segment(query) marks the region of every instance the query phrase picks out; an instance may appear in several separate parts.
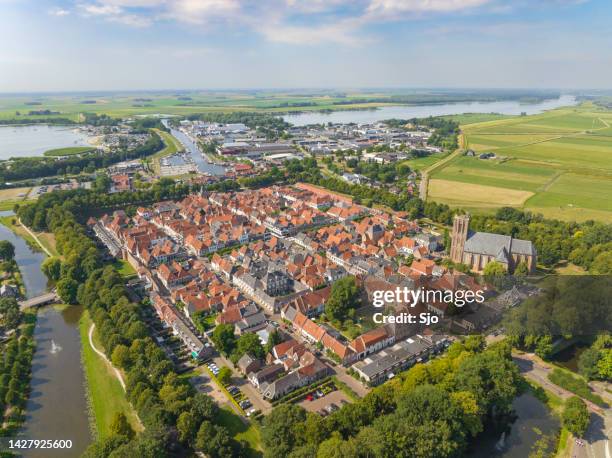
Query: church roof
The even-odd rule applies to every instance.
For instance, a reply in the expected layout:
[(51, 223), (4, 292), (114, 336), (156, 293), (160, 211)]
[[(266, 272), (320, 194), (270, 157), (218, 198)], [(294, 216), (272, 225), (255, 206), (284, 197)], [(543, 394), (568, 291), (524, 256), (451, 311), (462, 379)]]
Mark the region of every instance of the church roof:
[(472, 232), (468, 237), (465, 243), (464, 251), (472, 253), (476, 253), (495, 257), (499, 262), (506, 262), (510, 254), (535, 255), (535, 249), (532, 242), (513, 238), (511, 236), (480, 232)]

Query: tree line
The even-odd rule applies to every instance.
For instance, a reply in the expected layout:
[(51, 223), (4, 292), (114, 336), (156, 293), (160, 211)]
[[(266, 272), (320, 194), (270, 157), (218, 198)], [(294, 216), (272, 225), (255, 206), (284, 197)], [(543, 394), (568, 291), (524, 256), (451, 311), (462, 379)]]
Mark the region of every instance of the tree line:
[(511, 346), (504, 341), (485, 349), (482, 336), (470, 336), (462, 343), (454, 343), (445, 355), (426, 364), (419, 364), (370, 392), (362, 399), (347, 405), (327, 417), (312, 413), (295, 404), (284, 404), (274, 409), (262, 422), (262, 437), (266, 457), (368, 458), (389, 457), (441, 457), (460, 456), (486, 427), (495, 424), (505, 426), (512, 408), (513, 399), (521, 392), (522, 378), (511, 358)]
[[(598, 276), (585, 275), (583, 276), (551, 276), (539, 285), (544, 291), (540, 295), (528, 298), (506, 315), (504, 325), (511, 341), (516, 347), (534, 352), (546, 360), (553, 355), (555, 342), (573, 339), (587, 339), (598, 334), (608, 332), (612, 327), (612, 308), (609, 298), (612, 291), (612, 281), (609, 275)], [(610, 375), (611, 367), (606, 368), (605, 360), (610, 358), (609, 353), (600, 351), (612, 346), (609, 337), (602, 337), (598, 344), (596, 356), (591, 354), (584, 358), (592, 357), (587, 365), (587, 359), (581, 360), (585, 371), (594, 377), (593, 366), (597, 367), (600, 356), (604, 356), (601, 365), (602, 373)]]
[(36, 318), (35, 314), (25, 314), (20, 311), (17, 301), (13, 298), (0, 298), (0, 331), (12, 331), (7, 341), (0, 343), (0, 435), (14, 434), (25, 419), (25, 407), (30, 392), (31, 364), (35, 348), (33, 336)]

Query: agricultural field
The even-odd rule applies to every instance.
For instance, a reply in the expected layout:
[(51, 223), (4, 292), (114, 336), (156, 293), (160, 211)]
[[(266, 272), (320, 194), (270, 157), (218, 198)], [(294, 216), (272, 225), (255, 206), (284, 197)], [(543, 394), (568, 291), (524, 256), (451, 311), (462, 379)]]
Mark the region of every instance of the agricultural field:
[[(540, 213), (552, 218), (580, 221), (590, 219), (612, 222), (612, 112), (596, 109), (589, 103), (578, 107), (557, 109), (541, 114), (462, 125), (465, 148), (476, 151), (476, 157), (458, 155), (433, 171), (430, 179), (428, 196), (433, 200), (475, 210), (489, 211), (493, 208), (506, 205)], [(482, 160), (477, 155), (484, 152), (495, 153), (495, 158)]]
[(451, 119), (457, 122), (462, 125), (466, 125), (471, 124), (497, 120), (508, 119), (512, 118), (515, 116), (508, 115), (504, 115), (496, 113), (466, 113), (459, 115), (453, 115), (443, 116), (443, 118)]
[(0, 189), (0, 211), (12, 210), (16, 203), (17, 204), (22, 203), (28, 199), (32, 187), (21, 187), (20, 188), (16, 188)]

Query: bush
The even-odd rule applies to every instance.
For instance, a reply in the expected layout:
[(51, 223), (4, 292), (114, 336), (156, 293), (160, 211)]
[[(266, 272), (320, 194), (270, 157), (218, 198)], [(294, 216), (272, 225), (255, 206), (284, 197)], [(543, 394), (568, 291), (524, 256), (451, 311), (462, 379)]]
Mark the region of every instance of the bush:
[(607, 405), (601, 397), (592, 393), (586, 382), (583, 379), (575, 377), (557, 368), (555, 368), (552, 373), (548, 375), (548, 379), (553, 383), (571, 392), (596, 404), (602, 407), (607, 407)]
[(588, 428), (590, 417), (586, 404), (578, 397), (575, 396), (567, 400), (562, 418), (564, 427), (568, 429), (573, 434), (578, 437), (582, 437)]

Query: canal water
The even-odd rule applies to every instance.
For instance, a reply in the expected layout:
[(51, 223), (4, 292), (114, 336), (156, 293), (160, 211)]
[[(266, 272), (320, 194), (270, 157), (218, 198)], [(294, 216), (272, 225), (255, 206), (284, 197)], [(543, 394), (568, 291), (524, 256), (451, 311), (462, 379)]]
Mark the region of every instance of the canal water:
[[(83, 308), (76, 306), (70, 306), (61, 308), (45, 307), (39, 310), (35, 332), (36, 350), (32, 364), (31, 394), (26, 407), (26, 420), (19, 437), (25, 439), (63, 439), (72, 441), (72, 449), (52, 451), (33, 450), (23, 453), (24, 458), (32, 458), (53, 456), (70, 458), (80, 456), (92, 440), (90, 430), (83, 369), (81, 365), (81, 343), (78, 324)], [(15, 247), (15, 258), (20, 268), (27, 292), (27, 297), (34, 297), (44, 292), (47, 287), (47, 279), (40, 269), (40, 265), (45, 258), (43, 254), (32, 250), (23, 239), (17, 236), (6, 227), (0, 224), (0, 240), (9, 240)], [(0, 216), (10, 216), (13, 212), (0, 212)]]
[(90, 146), (89, 137), (85, 134), (74, 127), (68, 126), (40, 125), (29, 125), (25, 126), (0, 126), (0, 161), (14, 157), (40, 156), (46, 151), (50, 149), (78, 146)]
[(524, 112), (528, 115), (541, 113), (547, 110), (578, 104), (574, 96), (565, 95), (557, 99), (546, 100), (538, 103), (521, 103), (517, 101), (479, 102), (452, 103), (419, 105), (409, 105), (387, 106), (369, 110), (355, 110), (324, 112), (304, 112), (297, 114), (283, 115), (284, 120), (294, 125), (299, 126), (312, 124), (337, 123), (371, 123), (392, 118), (401, 119), (422, 118), (432, 116), (455, 115), (467, 113), (495, 113), (509, 115), (519, 115)]
[(559, 421), (542, 402), (528, 392), (516, 398), (512, 405), (517, 419), (509, 425), (505, 431), (490, 432), (486, 431), (476, 438), (473, 450), (467, 455), (471, 458), (525, 458), (529, 456), (536, 441), (545, 435), (555, 435), (561, 427)]
[(170, 130), (172, 135), (179, 140), (179, 141), (191, 155), (200, 172), (216, 176), (224, 175), (225, 171), (224, 167), (210, 162), (203, 156), (201, 151), (197, 144), (190, 139), (188, 135), (179, 130), (170, 127), (166, 119), (161, 122)]

